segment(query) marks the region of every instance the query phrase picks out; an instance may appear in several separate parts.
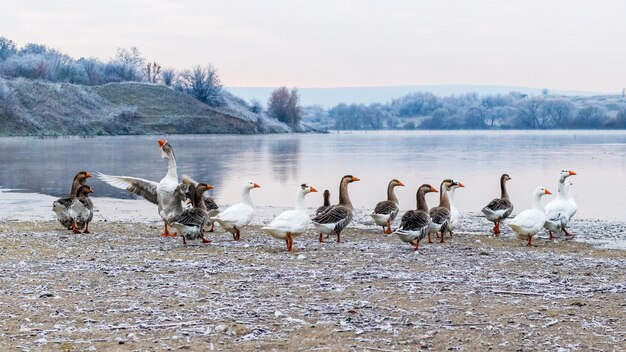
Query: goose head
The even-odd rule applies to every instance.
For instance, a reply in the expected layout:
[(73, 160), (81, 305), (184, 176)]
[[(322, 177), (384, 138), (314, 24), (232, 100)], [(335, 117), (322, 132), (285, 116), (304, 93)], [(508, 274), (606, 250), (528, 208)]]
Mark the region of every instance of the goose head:
[(570, 176), (576, 175), (576, 172), (573, 171), (568, 169), (562, 169), (560, 173), (560, 179), (562, 183), (566, 178), (567, 178)]
[(405, 184), (397, 179), (392, 179), (389, 184), (389, 186), (394, 187), (402, 186), (401, 187), (405, 186)]
[(540, 186), (536, 188), (533, 195), (541, 197), (545, 195), (551, 195), (552, 193), (546, 188), (542, 186)]
[(360, 181), (361, 180), (357, 177), (350, 175), (346, 175), (342, 178), (341, 183), (350, 183), (358, 181)]
[(451, 186), (450, 184), (449, 190), (453, 190), (461, 187), (465, 187), (460, 181), (452, 179), (451, 182)]
[(254, 188), (258, 188), (262, 187), (258, 184), (252, 181), (247, 181), (243, 183), (243, 189), (248, 191), (254, 189)]
[(454, 185), (454, 180), (450, 179), (444, 179), (441, 184), (441, 188), (447, 190), (445, 191), (450, 191), (452, 186)]
[(431, 192), (438, 193), (438, 190), (430, 185), (431, 184), (422, 184), (418, 190), (424, 193), (429, 193)]
[(75, 175), (74, 180), (75, 180), (82, 184), (87, 178), (91, 178), (92, 176), (92, 174), (86, 171), (80, 171)]
[(175, 157), (173, 149), (171, 145), (169, 144), (167, 140), (158, 140), (159, 147), (161, 152), (161, 157), (165, 159), (170, 159), (171, 157)]
[(502, 174), (501, 179), (502, 182), (504, 182), (512, 179), (511, 178), (508, 174)]
[(196, 187), (196, 193), (198, 193), (202, 194), (206, 191), (211, 189), (214, 187), (211, 185), (209, 185), (205, 183), (199, 183)]
[(91, 193), (93, 193), (93, 191), (89, 185), (82, 185), (77, 189), (76, 194), (76, 196), (79, 197), (86, 197)]
[(318, 192), (314, 187), (307, 184), (301, 184), (298, 189), (298, 194), (302, 194), (305, 195), (312, 192)]

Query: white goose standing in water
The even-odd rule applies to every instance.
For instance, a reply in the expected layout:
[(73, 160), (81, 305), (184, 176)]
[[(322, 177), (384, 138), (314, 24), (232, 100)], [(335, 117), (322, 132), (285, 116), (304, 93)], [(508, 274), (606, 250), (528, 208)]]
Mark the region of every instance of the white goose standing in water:
[(285, 240), (288, 251), (293, 251), (293, 238), (305, 234), (311, 221), (306, 211), (306, 208), (304, 202), (305, 196), (309, 193), (318, 191), (315, 188), (306, 184), (302, 184), (298, 189), (296, 193), (296, 202), (295, 209), (286, 211), (277, 216), (271, 223), (261, 229), (277, 239)]
[(185, 198), (185, 193), (180, 188), (185, 186), (179, 183), (178, 179), (176, 160), (172, 146), (165, 140), (158, 140), (161, 157), (168, 160), (168, 170), (166, 175), (159, 183), (152, 181), (140, 178), (125, 176), (116, 176), (99, 173), (97, 175), (99, 179), (117, 188), (123, 189), (134, 193), (153, 203), (158, 205), (158, 212), (164, 222), (164, 231), (160, 236), (170, 236), (175, 237), (177, 233), (170, 233), (167, 226), (183, 212), (182, 202)]
[(260, 188), (260, 185), (252, 181), (246, 181), (242, 186), (241, 202), (231, 206), (216, 216), (210, 218), (210, 220), (217, 221), (224, 229), (232, 234), (235, 241), (240, 241), (240, 230), (244, 227), (250, 224), (254, 216), (254, 206), (251, 200), (250, 193), (251, 189)]
[(547, 219), (544, 226), (549, 232), (549, 238), (553, 240), (553, 232), (560, 234), (561, 232), (565, 232), (566, 236), (574, 236), (566, 228), (576, 212), (577, 208), (569, 189), (571, 184), (567, 178), (576, 174), (576, 172), (565, 169), (560, 172), (560, 175), (558, 187), (558, 194), (556, 198), (547, 204), (545, 208)]

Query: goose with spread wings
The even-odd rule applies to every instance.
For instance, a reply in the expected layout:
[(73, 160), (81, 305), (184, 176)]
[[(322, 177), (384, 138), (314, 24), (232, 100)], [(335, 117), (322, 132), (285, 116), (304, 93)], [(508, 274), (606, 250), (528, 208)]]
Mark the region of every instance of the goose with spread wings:
[(160, 236), (176, 236), (176, 232), (169, 232), (168, 225), (180, 215), (183, 211), (182, 201), (185, 199), (184, 185), (179, 183), (177, 171), (176, 160), (172, 146), (165, 140), (158, 140), (161, 157), (168, 160), (168, 170), (166, 175), (159, 183), (141, 178), (126, 176), (116, 176), (99, 173), (97, 175), (99, 179), (117, 188), (123, 189), (141, 196), (148, 201), (157, 205), (159, 214), (164, 222), (164, 231)]

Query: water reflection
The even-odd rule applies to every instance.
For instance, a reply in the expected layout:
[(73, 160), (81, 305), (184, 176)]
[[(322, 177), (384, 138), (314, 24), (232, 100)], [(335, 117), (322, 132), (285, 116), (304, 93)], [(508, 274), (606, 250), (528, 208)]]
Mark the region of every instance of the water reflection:
[(300, 152), (300, 138), (297, 136), (284, 136), (269, 145), (270, 156), (273, 179), (281, 183), (292, 182), (298, 182), (298, 163)]
[[(551, 131), (547, 132), (501, 132), (386, 132), (316, 135), (210, 136), (169, 136), (168, 140), (175, 149), (180, 175), (187, 174), (193, 178), (214, 185), (213, 194), (221, 205), (238, 202), (242, 181), (253, 180), (263, 185), (251, 195), (255, 204), (286, 206), (292, 205), (296, 186), (307, 181), (319, 190), (330, 189), (336, 203), (339, 178), (345, 174), (352, 174), (363, 179), (349, 187), (352, 200), (356, 207), (371, 208), (386, 195), (385, 188), (391, 178), (401, 179), (408, 186), (396, 191), (403, 210), (415, 207), (415, 190), (422, 182), (437, 185), (444, 178), (459, 178), (467, 187), (457, 192), (457, 201), (463, 212), (475, 212), (499, 193), (498, 180), (502, 172), (512, 175), (509, 192), (517, 210), (522, 210), (530, 206), (532, 190), (540, 183), (556, 192), (558, 170), (569, 167), (579, 173), (572, 179), (581, 217), (626, 220), (622, 207), (626, 194), (626, 187), (616, 186), (626, 183), (626, 132)], [(0, 138), (0, 187), (59, 196), (67, 193), (72, 178), (77, 170), (99, 171), (110, 174), (135, 176), (158, 181), (166, 174), (167, 162), (160, 157), (155, 135), (115, 137), (48, 139), (20, 138)], [(116, 189), (96, 180), (91, 180), (97, 196), (132, 197), (127, 192)], [(311, 194), (306, 200), (308, 207), (321, 204), (321, 194)], [(606, 180), (611, 180), (613, 187), (606, 187)]]

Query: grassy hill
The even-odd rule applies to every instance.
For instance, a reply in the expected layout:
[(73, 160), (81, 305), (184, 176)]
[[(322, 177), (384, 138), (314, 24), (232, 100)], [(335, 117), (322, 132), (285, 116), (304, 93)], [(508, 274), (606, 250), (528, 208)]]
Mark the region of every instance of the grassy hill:
[(250, 113), (242, 100), (227, 94), (225, 107), (213, 108), (189, 96), (161, 85), (137, 83), (115, 83), (99, 86), (87, 86), (20, 79), (6, 80), (6, 84), (12, 92), (10, 109), (0, 110), (0, 135), (8, 136), (41, 135), (109, 135), (132, 134), (189, 134), (222, 133), (244, 134), (289, 132), (289, 127), (274, 121), (270, 121), (263, 116)]

